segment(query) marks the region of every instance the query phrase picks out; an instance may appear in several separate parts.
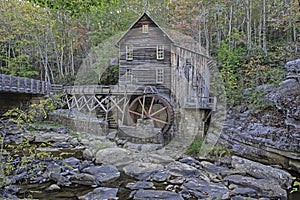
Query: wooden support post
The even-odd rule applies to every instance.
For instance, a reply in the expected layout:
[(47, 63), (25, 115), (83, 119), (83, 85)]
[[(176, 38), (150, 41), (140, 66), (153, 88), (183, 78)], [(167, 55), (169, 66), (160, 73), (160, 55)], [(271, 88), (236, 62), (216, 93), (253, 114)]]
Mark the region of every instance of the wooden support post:
[(215, 111), (216, 111), (217, 107), (217, 97), (215, 95), (213, 102), (214, 100), (213, 105), (213, 106), (212, 110)]

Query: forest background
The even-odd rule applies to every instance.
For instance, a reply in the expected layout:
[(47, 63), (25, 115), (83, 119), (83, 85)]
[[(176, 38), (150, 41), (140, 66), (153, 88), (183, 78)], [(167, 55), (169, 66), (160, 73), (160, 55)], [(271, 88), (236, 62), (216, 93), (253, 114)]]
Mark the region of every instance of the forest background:
[[(265, 84), (276, 84), (283, 80), (285, 73), (284, 65), (287, 61), (299, 58), (300, 54), (300, 0), (153, 0), (149, 1), (143, 0), (9, 0), (0, 0), (0, 73), (25, 77), (31, 77), (59, 84), (68, 85), (73, 85), (78, 71), (93, 48), (99, 48), (110, 38), (127, 30), (132, 23), (147, 9), (155, 20), (163, 27), (176, 30), (191, 37), (200, 44), (198, 49), (206, 48), (204, 53), (211, 56), (215, 60), (223, 78), (229, 102), (233, 105), (241, 105), (243, 91), (247, 88), (253, 88)], [(116, 84), (118, 75), (118, 67), (117, 65), (102, 73), (101, 84)], [(99, 75), (92, 70), (87, 71), (83, 80), (91, 85)], [(94, 69), (100, 73), (100, 69)]]

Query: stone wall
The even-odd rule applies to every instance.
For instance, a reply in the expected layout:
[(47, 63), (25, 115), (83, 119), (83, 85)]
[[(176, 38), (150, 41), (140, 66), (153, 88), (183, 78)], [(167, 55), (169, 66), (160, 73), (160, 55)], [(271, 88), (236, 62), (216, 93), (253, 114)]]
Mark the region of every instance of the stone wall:
[(7, 111), (7, 110), (15, 108), (25, 108), (29, 105), (31, 100), (33, 99), (37, 99), (38, 97), (34, 95), (28, 94), (7, 93), (2, 93), (1, 91), (0, 96), (0, 115), (1, 115)]
[(68, 110), (57, 110), (50, 114), (49, 115), (49, 120), (52, 121), (61, 123), (61, 124), (70, 129), (77, 132), (83, 133), (87, 133), (99, 135), (105, 136), (108, 130), (108, 125), (100, 119), (93, 117), (87, 117), (79, 116), (80, 114), (76, 112), (72, 112)]

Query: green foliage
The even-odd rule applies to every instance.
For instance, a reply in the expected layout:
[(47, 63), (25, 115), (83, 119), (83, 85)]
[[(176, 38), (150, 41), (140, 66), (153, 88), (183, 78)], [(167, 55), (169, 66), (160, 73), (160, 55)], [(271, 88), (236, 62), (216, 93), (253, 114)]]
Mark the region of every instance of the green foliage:
[[(30, 166), (30, 170), (28, 172), (28, 176), (32, 179), (36, 177), (37, 171), (44, 167), (42, 163), (40, 162), (37, 163), (36, 160), (38, 160), (42, 161), (46, 159), (51, 158), (55, 159), (55, 157), (49, 152), (38, 150), (39, 149), (43, 148), (43, 147), (51, 145), (52, 144), (47, 144), (43, 143), (36, 146), (31, 144), (27, 138), (24, 138), (22, 142), (21, 142), (16, 145), (6, 144), (5, 149), (8, 149), (10, 151), (8, 156), (7, 157), (3, 163), (3, 159), (0, 166), (0, 187), (4, 186), (11, 183), (6, 181), (8, 177), (14, 174), (15, 170), (26, 169)], [(2, 146), (1, 153), (1, 155), (3, 155), (2, 153), (6, 152)], [(19, 159), (18, 158), (17, 160), (15, 155), (18, 155)]]
[(64, 103), (63, 104), (62, 98), (63, 94), (59, 94), (61, 95), (54, 95), (44, 100), (41, 100), (39, 104), (31, 104), (28, 109), (24, 110), (22, 110), (18, 108), (16, 108), (9, 110), (5, 113), (3, 115), (4, 118), (8, 118), (11, 122), (16, 123), (20, 126), (24, 124), (32, 123), (45, 120), (48, 116), (48, 114), (58, 108), (62, 107)]
[(203, 137), (201, 136), (196, 136), (194, 140), (188, 148), (187, 147), (186, 154), (194, 156), (198, 154), (200, 149), (201, 149), (201, 147), (203, 143)]
[(292, 190), (289, 192), (292, 193), (300, 191), (300, 181), (295, 180), (293, 183)]
[[(240, 48), (233, 49), (226, 43), (222, 41), (216, 56), (222, 79), (223, 79), (227, 97), (227, 102), (234, 106), (243, 104), (248, 103), (255, 105), (260, 105), (264, 102), (263, 97), (265, 93), (261, 90), (256, 89), (257, 86), (268, 84), (277, 84), (284, 80), (285, 75), (285, 71), (282, 67), (278, 67), (278, 59), (272, 59), (273, 55), (260, 54), (249, 56), (247, 56), (245, 51)], [(251, 88), (253, 92), (245, 98), (245, 90)]]
[(209, 152), (209, 155), (212, 156), (219, 158), (223, 157), (227, 155), (231, 155), (233, 154), (232, 150), (226, 147), (218, 145), (215, 145), (213, 149)]
[(118, 83), (119, 75), (119, 67), (117, 64), (116, 66), (110, 67), (107, 68), (102, 75), (100, 79), (100, 84), (103, 85), (114, 85)]
[(241, 97), (241, 86), (237, 83), (239, 83), (239, 64), (241, 57), (243, 53), (242, 49), (234, 49), (230, 48), (228, 44), (223, 41), (220, 47), (217, 51), (217, 62), (220, 69), (221, 76), (224, 82), (224, 84), (226, 92), (227, 98), (228, 96), (227, 102), (231, 104), (236, 104), (236, 100), (237, 102)]
[[(203, 145), (203, 143), (204, 141), (202, 136), (196, 136), (194, 140), (188, 148), (187, 147), (186, 154), (193, 156), (194, 156), (198, 155), (200, 150)], [(223, 157), (227, 155), (231, 155), (233, 154), (232, 150), (229, 149), (225, 147), (219, 145), (215, 145), (211, 150), (208, 155), (218, 158), (219, 158)], [(206, 145), (206, 147), (210, 148), (210, 145)]]

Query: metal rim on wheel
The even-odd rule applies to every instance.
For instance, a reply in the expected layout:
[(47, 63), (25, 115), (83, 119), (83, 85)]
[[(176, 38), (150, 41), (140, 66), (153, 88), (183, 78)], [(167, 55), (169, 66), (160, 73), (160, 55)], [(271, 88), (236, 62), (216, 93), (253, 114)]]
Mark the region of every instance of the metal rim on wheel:
[(171, 127), (173, 124), (174, 112), (171, 105), (166, 99), (161, 96), (152, 94), (147, 94), (149, 95), (144, 95), (136, 97), (130, 104), (128, 108), (128, 112), (131, 119), (134, 123), (136, 123), (138, 118), (139, 119), (149, 119), (153, 120), (155, 128), (161, 128), (162, 132), (162, 133), (166, 133)]

